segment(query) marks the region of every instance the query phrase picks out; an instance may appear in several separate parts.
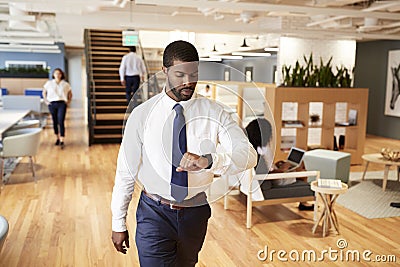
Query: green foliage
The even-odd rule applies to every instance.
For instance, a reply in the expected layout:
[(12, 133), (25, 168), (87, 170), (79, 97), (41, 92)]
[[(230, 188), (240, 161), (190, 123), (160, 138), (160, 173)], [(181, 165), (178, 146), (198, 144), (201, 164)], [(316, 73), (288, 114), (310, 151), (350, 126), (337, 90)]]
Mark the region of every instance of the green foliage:
[(321, 57), (319, 66), (313, 64), (313, 57), (311, 52), (310, 57), (303, 56), (305, 62), (305, 66), (300, 65), (299, 61), (296, 62), (294, 67), (290, 66), (283, 65), (282, 70), (283, 84), (280, 86), (305, 87), (350, 87), (352, 82), (351, 75), (350, 71), (346, 68), (342, 66), (340, 68), (336, 66), (336, 74), (333, 72), (331, 63), (332, 61), (332, 56), (325, 65)]
[(0, 69), (0, 74), (49, 74), (49, 69), (43, 68), (37, 67), (39, 68), (34, 68), (16, 67), (10, 67), (12, 68), (8, 68)]

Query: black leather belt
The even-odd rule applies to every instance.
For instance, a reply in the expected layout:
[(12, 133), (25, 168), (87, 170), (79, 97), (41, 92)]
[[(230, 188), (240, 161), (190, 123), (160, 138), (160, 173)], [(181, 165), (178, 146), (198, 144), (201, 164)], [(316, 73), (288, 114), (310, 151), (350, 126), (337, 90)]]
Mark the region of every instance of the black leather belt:
[(148, 197), (153, 200), (163, 205), (169, 206), (170, 209), (175, 210), (181, 210), (185, 208), (185, 207), (177, 205), (169, 200), (163, 198), (157, 195), (151, 194), (143, 190), (142, 192)]

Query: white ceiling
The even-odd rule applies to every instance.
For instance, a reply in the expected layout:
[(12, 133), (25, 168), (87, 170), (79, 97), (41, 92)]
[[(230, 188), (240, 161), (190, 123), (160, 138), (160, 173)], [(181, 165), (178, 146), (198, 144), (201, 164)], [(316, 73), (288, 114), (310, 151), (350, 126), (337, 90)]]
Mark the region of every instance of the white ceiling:
[[(140, 0), (133, 1), (123, 0), (18, 0), (10, 1), (0, 0), (0, 46), (12, 46), (23, 43), (29, 45), (42, 44), (50, 44), (56, 41), (64, 42), (67, 47), (83, 47), (83, 32), (84, 28), (101, 29), (124, 29), (168, 31), (178, 30), (199, 33), (229, 34), (240, 37), (259, 36), (258, 40), (268, 42), (268, 36), (290, 36), (306, 38), (370, 40), (400, 40), (400, 0), (381, 1), (375, 0), (244, 0)], [(215, 39), (210, 39), (210, 43), (218, 43)]]

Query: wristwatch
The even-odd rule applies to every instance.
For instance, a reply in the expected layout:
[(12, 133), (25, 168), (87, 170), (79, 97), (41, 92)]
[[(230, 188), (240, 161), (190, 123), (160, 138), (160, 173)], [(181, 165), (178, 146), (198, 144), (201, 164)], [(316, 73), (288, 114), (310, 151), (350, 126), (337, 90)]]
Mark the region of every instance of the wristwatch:
[(204, 169), (209, 169), (211, 168), (213, 163), (213, 159), (211, 154), (206, 154), (201, 156), (207, 158), (209, 165)]

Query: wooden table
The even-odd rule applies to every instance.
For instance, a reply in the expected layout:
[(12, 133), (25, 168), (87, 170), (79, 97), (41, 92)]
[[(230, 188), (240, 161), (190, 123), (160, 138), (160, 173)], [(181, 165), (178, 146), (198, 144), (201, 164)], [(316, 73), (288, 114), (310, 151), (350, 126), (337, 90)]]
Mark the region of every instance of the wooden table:
[(0, 108), (0, 140), (2, 135), (2, 134), (14, 125), (23, 118), (30, 113), (30, 110), (8, 109), (6, 109)]
[(366, 179), (365, 178), (365, 175), (367, 171), (370, 162), (381, 164), (385, 165), (385, 166), (382, 189), (385, 191), (387, 184), (388, 175), (390, 167), (393, 166), (397, 166), (397, 173), (398, 179), (399, 181), (400, 162), (392, 161), (384, 159), (382, 155), (379, 153), (376, 153), (372, 154), (366, 154), (362, 155), (362, 159), (366, 161), (366, 166), (362, 176), (362, 180)]
[[(311, 183), (311, 190), (315, 191), (318, 194), (317, 199), (322, 199), (323, 203), (323, 209), (315, 223), (312, 229), (312, 233), (314, 234), (320, 222), (322, 221), (322, 233), (324, 238), (332, 226), (339, 235), (339, 226), (336, 214), (334, 210), (334, 204), (338, 196), (339, 195), (345, 193), (348, 189), (347, 184), (341, 183), (343, 188), (333, 188), (319, 187), (316, 180)], [(317, 200), (316, 205), (319, 204)]]

